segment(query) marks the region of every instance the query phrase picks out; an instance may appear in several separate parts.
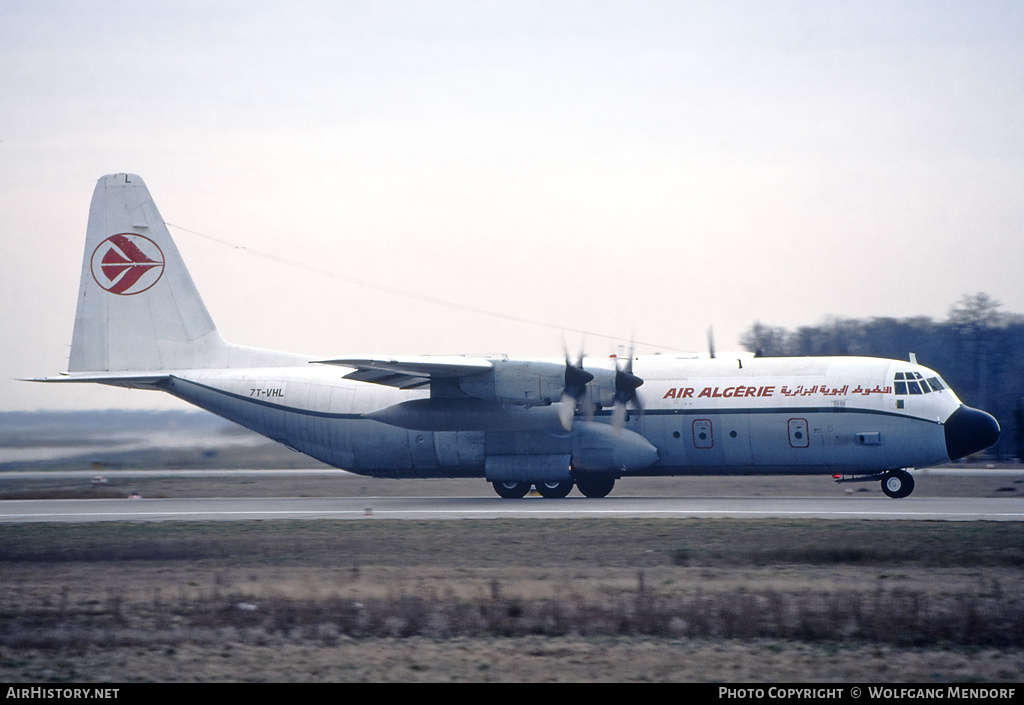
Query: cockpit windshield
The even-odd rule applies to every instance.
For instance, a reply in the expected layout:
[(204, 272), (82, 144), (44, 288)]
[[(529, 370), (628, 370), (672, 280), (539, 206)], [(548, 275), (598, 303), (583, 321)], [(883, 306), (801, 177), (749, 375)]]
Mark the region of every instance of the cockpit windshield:
[(925, 379), (919, 372), (896, 372), (894, 376), (894, 391), (896, 395), (919, 395), (942, 391), (948, 387), (936, 376)]

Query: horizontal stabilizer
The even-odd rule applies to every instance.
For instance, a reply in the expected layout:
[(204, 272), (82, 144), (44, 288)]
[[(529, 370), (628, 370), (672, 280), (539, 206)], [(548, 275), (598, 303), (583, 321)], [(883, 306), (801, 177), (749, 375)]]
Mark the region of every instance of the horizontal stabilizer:
[(159, 389), (161, 384), (170, 379), (170, 374), (157, 372), (140, 372), (136, 373), (105, 374), (101, 373), (78, 373), (64, 374), (54, 377), (30, 378), (19, 380), (24, 381), (48, 383), (97, 383), (127, 388), (146, 389)]

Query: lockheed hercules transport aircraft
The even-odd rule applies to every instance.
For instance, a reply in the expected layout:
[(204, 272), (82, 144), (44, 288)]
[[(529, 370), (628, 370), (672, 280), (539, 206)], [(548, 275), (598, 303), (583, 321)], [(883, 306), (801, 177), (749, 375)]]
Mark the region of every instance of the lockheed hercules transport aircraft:
[(326, 359), (238, 346), (222, 340), (142, 179), (130, 173), (101, 177), (91, 203), (68, 373), (35, 381), (88, 382), (166, 392), (338, 468), (370, 476), (394, 478), (464, 477), (486, 479), (503, 498), (521, 498), (534, 486), (543, 497), (566, 497), (574, 486), (586, 497), (606, 497), (618, 478), (636, 476), (735, 475), (833, 475), (839, 481), (878, 481), (888, 497), (907, 497), (915, 484), (907, 469), (955, 460), (992, 446), (999, 438), (999, 423), (987, 413), (965, 406), (935, 372), (910, 361), (854, 357), (762, 358), (698, 358), (669, 355), (600, 359), (512, 359), (502, 356), (341, 357)]

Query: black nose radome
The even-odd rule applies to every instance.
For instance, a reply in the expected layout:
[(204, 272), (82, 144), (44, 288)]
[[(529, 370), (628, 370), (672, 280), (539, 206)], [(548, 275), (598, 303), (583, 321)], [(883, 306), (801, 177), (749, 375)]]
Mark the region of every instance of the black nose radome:
[(1000, 434), (1000, 428), (997, 420), (986, 412), (962, 405), (947, 419), (944, 425), (947, 453), (950, 460), (956, 460), (985, 449), (993, 445), (998, 441)]

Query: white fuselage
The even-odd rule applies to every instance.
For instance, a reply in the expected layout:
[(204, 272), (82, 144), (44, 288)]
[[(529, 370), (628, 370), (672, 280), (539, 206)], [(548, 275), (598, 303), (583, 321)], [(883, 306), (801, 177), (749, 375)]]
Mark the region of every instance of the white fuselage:
[[(647, 467), (617, 474), (647, 475), (872, 473), (894, 468), (915, 467), (948, 461), (942, 423), (962, 404), (949, 388), (917, 394), (896, 394), (895, 373), (917, 372), (924, 378), (938, 378), (934, 372), (913, 363), (871, 358), (790, 358), (688, 359), (671, 356), (636, 357), (633, 371), (645, 381), (639, 392), (644, 412), (630, 411), (623, 429), (646, 438), (657, 450), (658, 460)], [(429, 398), (429, 391), (408, 391), (343, 378), (350, 369), (309, 363), (300, 366), (175, 371), (159, 388), (330, 464), (356, 473), (390, 477), (484, 476), (486, 456), (526, 452), (536, 455), (571, 453), (571, 435), (588, 420), (580, 414), (569, 433), (557, 424), (546, 403), (517, 409), (521, 413), (538, 417), (535, 424), (505, 429), (466, 423), (467, 430), (404, 428), (363, 417), (407, 400)], [(593, 422), (608, 423), (610, 412), (598, 408)]]

